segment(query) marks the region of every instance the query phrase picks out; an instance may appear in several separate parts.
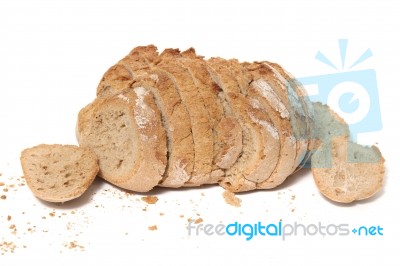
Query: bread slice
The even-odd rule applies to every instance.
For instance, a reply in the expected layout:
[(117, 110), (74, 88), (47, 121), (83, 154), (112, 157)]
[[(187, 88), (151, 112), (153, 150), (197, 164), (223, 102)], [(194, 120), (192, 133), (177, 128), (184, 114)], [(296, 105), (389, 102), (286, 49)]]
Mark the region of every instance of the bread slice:
[(332, 139), (332, 144), (331, 149), (324, 148), (317, 151), (312, 156), (312, 171), (316, 185), (322, 194), (333, 201), (344, 203), (354, 202), (353, 201), (366, 199), (377, 193), (382, 187), (385, 170), (384, 165), (384, 159), (376, 146), (368, 147), (357, 144), (349, 141), (347, 137), (337, 137)]
[(77, 129), (78, 140), (81, 146), (91, 148), (96, 154), (99, 159), (100, 170), (99, 175), (114, 185), (130, 190), (141, 192), (146, 192), (150, 190), (160, 182), (164, 175), (167, 163), (166, 155), (167, 149), (165, 130), (161, 121), (161, 115), (151, 92), (144, 87), (134, 87), (113, 96), (102, 98), (98, 98), (91, 104), (79, 113)]
[(24, 176), (28, 186), (37, 198), (51, 202), (65, 202), (79, 197), (87, 190), (97, 175), (99, 168), (96, 155), (89, 148), (83, 148), (71, 145), (49, 145), (44, 144), (26, 149), (21, 153), (21, 162)]
[(212, 79), (208, 71), (206, 62), (201, 56), (197, 56), (194, 49), (190, 48), (182, 53), (183, 59), (179, 62), (188, 69), (198, 89), (198, 93), (197, 97), (202, 97), (206, 111), (209, 115), (209, 120), (212, 131), (213, 139), (213, 147), (212, 172), (208, 183), (218, 183), (225, 175), (225, 170), (230, 168), (237, 160), (242, 150), (242, 129), (236, 118), (230, 113), (230, 109), (223, 103), (223, 91)]
[(186, 107), (189, 113), (193, 139), (194, 145), (194, 167), (190, 179), (186, 181), (185, 186), (198, 186), (209, 182), (209, 180), (212, 169), (213, 141), (209, 116), (203, 99), (199, 94), (198, 89), (189, 70), (180, 62), (184, 59), (178, 49), (165, 49), (160, 55), (160, 61), (157, 65), (157, 67), (169, 73), (171, 79), (174, 83), (182, 100), (182, 102)]

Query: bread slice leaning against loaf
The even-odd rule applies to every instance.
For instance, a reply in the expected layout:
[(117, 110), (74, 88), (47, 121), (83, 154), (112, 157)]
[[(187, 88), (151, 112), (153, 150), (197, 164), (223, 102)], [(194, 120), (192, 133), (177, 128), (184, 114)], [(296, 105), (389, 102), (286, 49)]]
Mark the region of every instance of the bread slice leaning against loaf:
[(87, 190), (95, 178), (99, 170), (96, 156), (89, 148), (83, 148), (71, 145), (50, 145), (42, 144), (37, 146), (30, 148), (24, 150), (21, 155), (21, 162), (24, 176), (28, 186), (37, 198), (51, 202), (65, 202), (79, 197)]
[(81, 110), (78, 117), (77, 132), (77, 137), (81, 146), (91, 148), (96, 154), (99, 159), (100, 171), (98, 175), (115, 185), (126, 189), (141, 192), (147, 192), (159, 183), (165, 172), (167, 161), (166, 155), (167, 151), (165, 130), (162, 125), (160, 112), (156, 105), (152, 93), (144, 87), (133, 87), (113, 96), (102, 98), (97, 98), (93, 103)]
[(312, 156), (312, 171), (316, 185), (322, 194), (328, 198), (336, 202), (347, 203), (359, 200), (367, 199), (377, 193), (382, 187), (385, 170), (384, 165), (384, 159), (376, 146), (368, 147), (357, 144), (349, 141), (347, 137), (338, 137), (332, 139), (332, 145), (330, 149), (326, 148), (319, 149)]

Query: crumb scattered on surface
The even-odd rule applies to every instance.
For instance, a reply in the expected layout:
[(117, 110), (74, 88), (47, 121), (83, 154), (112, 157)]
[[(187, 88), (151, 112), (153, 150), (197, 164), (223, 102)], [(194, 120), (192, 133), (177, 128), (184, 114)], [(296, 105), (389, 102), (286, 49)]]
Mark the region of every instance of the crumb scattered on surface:
[(17, 233), (17, 229), (15, 224), (13, 224), (9, 226), (10, 231), (11, 229), (11, 234), (14, 235), (18, 234)]
[(55, 212), (51, 212), (50, 214), (49, 212), (49, 216), (54, 217), (55, 216)]
[(165, 214), (162, 212), (159, 213), (160, 216), (164, 216)]
[(82, 251), (84, 250), (84, 246), (80, 245), (75, 241), (71, 241), (73, 242), (70, 242), (64, 245), (66, 247), (69, 249), (76, 249), (74, 250), (80, 249)]
[(0, 182), (0, 186), (4, 186), (6, 184), (4, 182)]
[(236, 207), (240, 207), (241, 205), (241, 199), (240, 199), (232, 192), (228, 190), (226, 190), (223, 192), (223, 196), (224, 198), (226, 203)]
[(294, 196), (293, 194), (291, 197), (291, 200), (295, 200), (296, 198), (295, 194)]
[(195, 220), (194, 223), (194, 224), (198, 224), (203, 222), (203, 219), (201, 218), (199, 218)]
[(183, 218), (184, 218), (184, 215), (182, 214), (178, 217)]
[(14, 253), (14, 251), (16, 247), (16, 245), (12, 242), (2, 241), (4, 242), (0, 242), (0, 247), (1, 255), (3, 255), (8, 252)]
[(7, 221), (10, 221), (12, 218), (9, 214), (7, 217)]
[(146, 197), (142, 197), (141, 200), (149, 204), (154, 204), (158, 201), (158, 197), (154, 196), (144, 196)]
[(6, 195), (2, 195), (1, 194), (0, 199), (5, 200), (6, 200), (7, 196)]
[(147, 228), (151, 231), (153, 231), (158, 230), (157, 225), (152, 225), (154, 226), (150, 226)]

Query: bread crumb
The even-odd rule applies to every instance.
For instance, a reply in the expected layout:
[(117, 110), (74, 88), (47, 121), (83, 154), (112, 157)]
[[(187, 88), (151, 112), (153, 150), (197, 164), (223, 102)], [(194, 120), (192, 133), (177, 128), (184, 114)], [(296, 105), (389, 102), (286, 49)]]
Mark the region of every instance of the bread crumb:
[(54, 217), (55, 216), (55, 212), (54, 211), (50, 213), (49, 212), (49, 216)]
[(194, 224), (198, 224), (203, 222), (203, 219), (201, 218), (199, 218), (195, 220), (194, 223)]
[(4, 182), (0, 182), (0, 186), (4, 186), (6, 184)]
[(184, 215), (182, 214), (178, 217), (183, 218), (184, 218)]
[(159, 213), (160, 216), (164, 216), (165, 214), (162, 212)]
[(11, 229), (11, 234), (16, 235), (17, 231), (16, 225), (14, 224), (13, 224), (9, 226), (10, 231)]
[(146, 197), (142, 197), (141, 200), (149, 204), (154, 204), (158, 201), (158, 197), (154, 196), (144, 196)]
[(223, 196), (224, 198), (226, 203), (236, 207), (240, 207), (241, 206), (241, 202), (242, 200), (237, 197), (236, 196), (234, 193), (228, 190), (226, 190), (223, 192)]
[(8, 188), (3, 188), (4, 193), (5, 192), (8, 192), (9, 191)]
[(12, 242), (2, 241), (4, 242), (0, 242), (0, 245), (1, 255), (4, 255), (4, 253), (9, 252), (14, 253), (14, 251), (16, 247), (16, 245)]
[(82, 251), (84, 250), (84, 246), (80, 245), (75, 241), (71, 242), (67, 243), (69, 244), (64, 245), (64, 246), (69, 248), (70, 249), (78, 249), (78, 248)]
[(153, 231), (158, 230), (157, 225), (152, 225), (154, 226), (150, 226), (149, 225), (148, 230)]
[(1, 194), (0, 199), (5, 200), (6, 200), (7, 196), (6, 195), (2, 195)]
[(12, 218), (9, 214), (7, 217), (7, 221), (10, 221)]
[(291, 200), (295, 200), (296, 198), (295, 194), (294, 196), (293, 194), (291, 197)]

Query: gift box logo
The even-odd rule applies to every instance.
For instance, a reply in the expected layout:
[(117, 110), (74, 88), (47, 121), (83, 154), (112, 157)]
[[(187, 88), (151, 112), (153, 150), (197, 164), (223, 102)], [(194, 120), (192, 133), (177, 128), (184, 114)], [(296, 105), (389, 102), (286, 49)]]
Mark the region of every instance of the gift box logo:
[(330, 61), (322, 52), (318, 51), (315, 57), (319, 61), (331, 67), (337, 71), (336, 73), (298, 78), (308, 93), (311, 101), (318, 101), (327, 104), (344, 119), (349, 125), (353, 140), (357, 139), (358, 134), (377, 131), (382, 129), (382, 124), (377, 83), (376, 73), (374, 69), (351, 70), (372, 56), (372, 52), (369, 48), (363, 53), (359, 57), (356, 61), (350, 64), (350, 67), (346, 67), (346, 56), (348, 39), (339, 39), (339, 46), (341, 61), (341, 70)]

